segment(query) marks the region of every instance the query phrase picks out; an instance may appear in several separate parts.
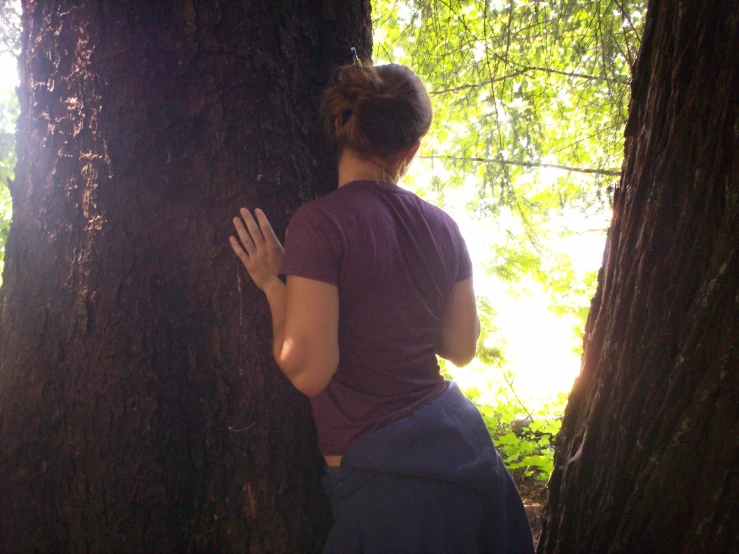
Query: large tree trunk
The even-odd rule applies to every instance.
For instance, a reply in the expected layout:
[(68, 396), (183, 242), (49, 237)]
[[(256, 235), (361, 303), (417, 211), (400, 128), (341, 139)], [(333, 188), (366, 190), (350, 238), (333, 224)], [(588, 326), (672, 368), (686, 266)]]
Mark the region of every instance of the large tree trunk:
[(650, 2), (642, 47), (634, 77), (622, 180), (617, 192), (600, 281), (587, 326), (582, 371), (571, 394), (560, 435), (539, 553), (609, 553), (738, 552), (739, 544), (739, 142), (739, 3), (734, 0)]
[(239, 206), (263, 207), (280, 235), (296, 206), (335, 185), (332, 154), (320, 134), (316, 103), (334, 65), (351, 60), (350, 45), (367, 55), (370, 44), (369, 0), (251, 1), (146, 0), (25, 0), (17, 179), (12, 187), (14, 217), (7, 246), (0, 324), (0, 552), (121, 551), (318, 551), (330, 521), (319, 483), (321, 461), (307, 404), (275, 368), (271, 356), (268, 305), (238, 263), (226, 241)]

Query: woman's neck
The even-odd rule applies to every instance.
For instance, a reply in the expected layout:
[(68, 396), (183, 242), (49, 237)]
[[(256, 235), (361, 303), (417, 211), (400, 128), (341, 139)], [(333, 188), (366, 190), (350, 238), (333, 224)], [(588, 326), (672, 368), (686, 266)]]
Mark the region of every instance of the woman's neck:
[(341, 152), (338, 165), (338, 187), (354, 181), (373, 181), (380, 182), (395, 183), (395, 180), (390, 172), (380, 162), (361, 155), (352, 149), (345, 147)]

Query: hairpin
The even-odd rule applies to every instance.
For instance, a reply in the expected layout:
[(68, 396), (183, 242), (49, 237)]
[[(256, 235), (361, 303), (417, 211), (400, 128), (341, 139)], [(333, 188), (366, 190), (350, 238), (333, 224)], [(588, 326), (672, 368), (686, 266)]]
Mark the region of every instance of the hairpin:
[(362, 63), (358, 55), (355, 47), (351, 47), (352, 55), (353, 53), (354, 64), (360, 68), (361, 70), (362, 66)]

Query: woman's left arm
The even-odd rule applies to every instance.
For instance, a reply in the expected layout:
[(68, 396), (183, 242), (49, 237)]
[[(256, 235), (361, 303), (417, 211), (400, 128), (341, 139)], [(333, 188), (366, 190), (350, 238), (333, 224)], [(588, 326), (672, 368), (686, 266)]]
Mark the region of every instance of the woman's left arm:
[(297, 276), (287, 276), (286, 303), (282, 335), (275, 335), (274, 350), (275, 360), (280, 368), (298, 390), (310, 397), (315, 396), (326, 387), (336, 371), (339, 361), (338, 331), (339, 309), (338, 291), (337, 286), (315, 280)]
[(338, 367), (339, 356), (338, 337), (339, 302), (337, 286), (319, 281), (296, 276), (288, 276), (286, 285), (277, 277), (284, 254), (284, 249), (275, 235), (264, 213), (260, 210), (255, 210), (256, 222), (247, 209), (241, 208), (241, 218), (234, 218), (234, 224), (241, 243), (234, 237), (230, 237), (231, 246), (258, 287), (265, 292), (270, 306), (273, 328), (273, 353), (278, 366), (298, 390), (309, 396), (315, 396), (325, 388)]

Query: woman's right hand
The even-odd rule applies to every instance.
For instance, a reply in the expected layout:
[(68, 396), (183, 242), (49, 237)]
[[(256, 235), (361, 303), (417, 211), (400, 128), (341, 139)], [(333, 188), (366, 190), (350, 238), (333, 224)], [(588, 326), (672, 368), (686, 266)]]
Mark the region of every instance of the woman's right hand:
[(256, 221), (247, 208), (241, 208), (240, 213), (241, 217), (236, 217), (233, 221), (239, 240), (232, 236), (228, 238), (232, 248), (241, 261), (257, 287), (263, 290), (279, 279), (278, 274), (284, 258), (284, 248), (276, 236), (265, 214), (259, 209), (255, 209)]

